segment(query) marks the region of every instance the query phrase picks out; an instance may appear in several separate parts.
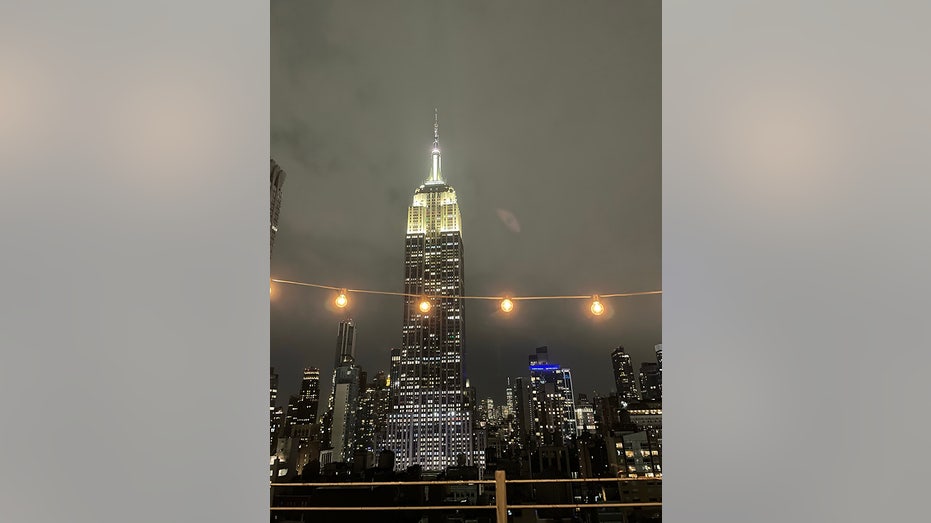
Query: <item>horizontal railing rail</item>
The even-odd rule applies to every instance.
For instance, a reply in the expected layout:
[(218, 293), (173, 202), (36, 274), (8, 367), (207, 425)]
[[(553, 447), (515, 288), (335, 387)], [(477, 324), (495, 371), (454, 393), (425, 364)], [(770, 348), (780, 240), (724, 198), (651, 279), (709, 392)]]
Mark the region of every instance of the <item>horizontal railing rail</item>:
[(298, 487), (341, 486), (339, 487), (352, 486), (364, 486), (368, 487), (377, 486), (394, 486), (452, 484), (495, 484), (494, 480), (440, 480), (436, 481), (418, 481), (364, 482), (306, 482), (278, 483), (271, 483), (271, 487), (281, 487), (285, 486)]
[(580, 509), (661, 507), (662, 503), (657, 501), (620, 503), (616, 502), (543, 504), (538, 503), (522, 504), (507, 504), (507, 485), (547, 483), (583, 483), (649, 482), (662, 483), (662, 477), (588, 478), (549, 478), (527, 479), (507, 479), (504, 471), (495, 471), (495, 480), (433, 480), (372, 482), (304, 482), (270, 483), (271, 487), (359, 487), (408, 486), (451, 485), (495, 485), (495, 504), (481, 505), (452, 504), (446, 505), (403, 505), (381, 506), (271, 506), (270, 511), (393, 511), (442, 510), (450, 511), (463, 510), (497, 510), (497, 523), (506, 523), (508, 509)]

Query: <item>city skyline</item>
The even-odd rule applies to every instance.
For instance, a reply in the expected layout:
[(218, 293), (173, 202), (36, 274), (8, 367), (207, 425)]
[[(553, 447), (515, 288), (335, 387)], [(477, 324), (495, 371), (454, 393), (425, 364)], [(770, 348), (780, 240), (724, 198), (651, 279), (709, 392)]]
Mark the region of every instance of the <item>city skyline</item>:
[[(397, 15), (381, 5), (368, 6), (276, 3), (272, 5), (272, 156), (287, 173), (271, 270), (276, 278), (400, 292), (404, 253), (396, 240), (403, 230), (409, 191), (424, 181), (424, 156), (429, 154), (434, 107), (438, 108), (443, 132), (444, 177), (454, 181), (461, 206), (470, 294), (565, 294), (661, 290), (660, 68), (659, 7), (647, 4), (607, 5), (601, 13), (565, 10), (526, 26), (511, 26), (506, 7), (441, 4)], [(653, 346), (662, 342), (660, 296), (609, 299), (607, 314), (593, 319), (582, 302), (518, 302), (513, 313), (503, 318), (494, 303), (469, 303), (465, 369), (478, 395), (503, 403), (507, 377), (524, 376), (527, 352), (547, 345), (573, 373), (585, 393), (613, 391), (613, 374), (606, 362), (615, 346), (626, 346), (636, 365), (653, 359)], [(353, 295), (349, 311), (332, 311), (328, 292), (279, 285), (273, 297), (271, 315), (271, 362), (280, 376), (281, 398), (295, 393), (304, 366), (318, 366), (325, 377), (332, 373), (332, 350), (338, 322), (351, 316), (357, 328), (356, 362), (367, 371), (389, 370), (389, 349), (400, 347), (401, 298)], [(391, 39), (389, 34), (409, 34), (406, 40)], [(558, 26), (562, 39), (547, 38)], [(488, 38), (469, 36), (484, 31)]]

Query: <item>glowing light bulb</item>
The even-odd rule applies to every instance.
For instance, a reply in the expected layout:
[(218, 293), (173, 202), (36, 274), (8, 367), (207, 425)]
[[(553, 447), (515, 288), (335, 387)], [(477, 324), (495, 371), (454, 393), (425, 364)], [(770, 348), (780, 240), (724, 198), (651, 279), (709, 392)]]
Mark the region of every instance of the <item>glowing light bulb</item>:
[(508, 313), (512, 311), (514, 306), (513, 302), (509, 298), (505, 298), (500, 302), (500, 307), (503, 312)]
[(604, 305), (600, 302), (600, 298), (597, 294), (593, 296), (593, 301), (591, 307), (591, 313), (597, 316), (600, 315), (604, 312)]
[(346, 307), (348, 303), (348, 298), (346, 294), (346, 289), (341, 289), (339, 294), (335, 301), (335, 305), (340, 308)]
[(432, 306), (429, 300), (425, 297), (423, 297), (420, 302), (418, 307), (419, 307), (420, 312), (425, 314), (429, 312)]

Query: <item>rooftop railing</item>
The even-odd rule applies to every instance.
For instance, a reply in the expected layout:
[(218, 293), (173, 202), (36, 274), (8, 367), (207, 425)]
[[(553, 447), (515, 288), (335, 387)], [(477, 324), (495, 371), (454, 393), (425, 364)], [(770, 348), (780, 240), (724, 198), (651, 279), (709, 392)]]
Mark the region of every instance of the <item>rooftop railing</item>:
[(286, 487), (365, 487), (455, 485), (495, 485), (495, 504), (479, 505), (456, 504), (450, 505), (401, 505), (379, 506), (272, 506), (270, 511), (360, 511), (449, 510), (496, 510), (496, 523), (507, 523), (508, 510), (521, 509), (581, 509), (662, 507), (662, 502), (625, 502), (509, 504), (507, 500), (507, 484), (566, 483), (581, 483), (586, 484), (632, 482), (662, 482), (661, 478), (644, 477), (628, 478), (601, 478), (507, 479), (504, 470), (496, 470), (494, 480), (444, 480), (369, 482), (309, 482), (271, 483), (271, 488)]

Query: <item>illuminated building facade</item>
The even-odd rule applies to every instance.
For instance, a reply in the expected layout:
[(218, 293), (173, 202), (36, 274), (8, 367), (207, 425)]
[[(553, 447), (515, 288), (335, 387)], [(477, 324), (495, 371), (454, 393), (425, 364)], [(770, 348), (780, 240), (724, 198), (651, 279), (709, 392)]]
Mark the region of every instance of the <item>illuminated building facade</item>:
[(662, 344), (658, 344), (654, 346), (658, 367), (658, 374), (659, 390), (660, 400), (662, 397)]
[(625, 351), (624, 347), (620, 346), (612, 352), (612, 360), (616, 389), (619, 399), (626, 404), (630, 404), (640, 400), (636, 386), (637, 378), (634, 372), (630, 357)]
[[(367, 381), (365, 377), (360, 378), (360, 391), (358, 413), (357, 432), (355, 444), (356, 451), (373, 451), (381, 447), (384, 439), (384, 434), (389, 402), (388, 391), (388, 379), (384, 371), (379, 371), (371, 381)], [(362, 372), (360, 376), (365, 376), (366, 372)]]
[(308, 425), (316, 423), (319, 405), (319, 384), (320, 372), (318, 368), (312, 367), (304, 368), (301, 387), (298, 395), (289, 407), (288, 418), (288, 425)]
[(388, 380), (389, 382), (389, 386), (396, 386), (399, 382), (401, 359), (401, 350), (397, 348), (392, 348), (390, 351), (390, 366)]
[(536, 354), (529, 356), (531, 424), (532, 433), (538, 445), (559, 445), (577, 435), (577, 426), (571, 375), (571, 371), (548, 361), (548, 347), (536, 348)]
[(279, 376), (272, 366), (270, 369), (270, 408), (269, 412), (270, 416), (270, 449), (273, 453), (276, 446), (276, 440), (281, 429), (282, 419), (282, 412), (277, 405), (277, 396), (278, 392)]
[(373, 449), (383, 449), (386, 434), (388, 413), (390, 409), (389, 377), (388, 379), (383, 371), (379, 371), (371, 383), (372, 395)]
[(412, 204), (408, 209), (405, 243), (404, 293), (431, 296), (432, 309), (425, 313), (418, 308), (421, 298), (404, 297), (403, 323), (397, 383), (392, 375), (391, 387), (393, 398), (388, 424), (387, 445), (396, 455), (396, 470), (419, 464), (425, 470), (441, 470), (457, 464), (457, 456), (464, 455), (470, 461), (473, 455), (472, 414), (467, 405), (463, 364), (464, 340), (464, 296), (463, 249), (460, 212), (455, 191), (442, 178), (438, 126), (435, 121), (430, 176), (415, 192)]
[(502, 414), (506, 417), (513, 414), (515, 410), (515, 400), (513, 386), (512, 388), (510, 377), (507, 377), (507, 385), (505, 391), (505, 399), (506, 397), (505, 410)]
[(657, 402), (661, 401), (661, 380), (659, 368), (659, 363), (645, 362), (641, 364), (639, 376), (641, 395), (642, 400), (648, 402)]
[(662, 430), (662, 409), (660, 403), (637, 403), (629, 406), (627, 411), (631, 422), (642, 430), (647, 430), (651, 429)]
[(286, 414), (283, 417), (280, 409), (276, 409), (277, 417), (285, 419), (283, 426), (279, 427), (274, 450), (274, 457), (284, 464), (284, 468), (280, 468), (279, 471), (301, 471), (306, 464), (311, 460), (319, 448), (319, 425), (317, 421), (317, 417), (319, 402), (319, 369), (312, 367), (304, 368), (300, 391), (297, 396), (290, 396)]
[(662, 457), (660, 440), (650, 430), (621, 435), (615, 442), (615, 448), (618, 459), (618, 477), (635, 477), (662, 478)]
[(593, 405), (585, 394), (579, 394), (577, 405), (575, 411), (577, 428), (577, 434), (580, 435), (585, 432), (595, 434), (597, 430)]

